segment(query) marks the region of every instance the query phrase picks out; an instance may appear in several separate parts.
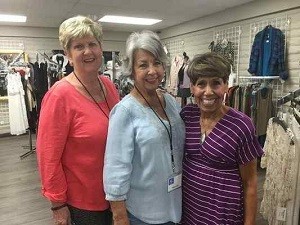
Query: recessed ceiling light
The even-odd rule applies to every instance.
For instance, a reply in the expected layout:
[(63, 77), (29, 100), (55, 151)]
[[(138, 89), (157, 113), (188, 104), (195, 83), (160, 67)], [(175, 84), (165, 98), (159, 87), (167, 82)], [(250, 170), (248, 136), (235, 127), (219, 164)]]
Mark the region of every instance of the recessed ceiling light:
[(0, 15), (0, 22), (26, 22), (27, 18), (26, 16), (15, 15), (1, 14)]
[(125, 24), (145, 25), (152, 25), (156, 23), (160, 22), (163, 20), (153, 19), (145, 18), (129, 17), (119, 16), (107, 15), (99, 19), (100, 23), (101, 22), (120, 23)]

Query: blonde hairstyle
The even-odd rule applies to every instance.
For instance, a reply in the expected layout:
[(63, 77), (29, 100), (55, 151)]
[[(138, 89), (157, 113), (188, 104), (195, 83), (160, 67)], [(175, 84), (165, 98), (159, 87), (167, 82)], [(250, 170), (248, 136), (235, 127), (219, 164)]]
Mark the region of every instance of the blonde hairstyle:
[(122, 64), (123, 74), (126, 76), (130, 76), (131, 78), (133, 69), (134, 55), (135, 51), (141, 49), (150, 52), (157, 59), (162, 62), (163, 66), (165, 67), (168, 63), (169, 60), (167, 55), (165, 52), (163, 45), (160, 40), (159, 36), (155, 33), (151, 31), (147, 30), (144, 30), (144, 31), (132, 33), (128, 38), (126, 44), (126, 57)]
[(100, 24), (87, 17), (79, 15), (78, 16), (72, 17), (66, 20), (60, 25), (59, 30), (59, 40), (61, 45), (64, 50), (69, 50), (71, 43), (72, 40), (76, 38), (81, 38), (87, 36), (92, 36), (96, 38), (100, 45), (102, 44), (103, 36), (102, 28)]
[(231, 73), (231, 66), (228, 60), (221, 55), (213, 52), (209, 52), (203, 54), (195, 55), (188, 67), (187, 73), (193, 85), (194, 84), (195, 85), (200, 76), (201, 77), (217, 77), (222, 78), (225, 83), (228, 81), (230, 73)]

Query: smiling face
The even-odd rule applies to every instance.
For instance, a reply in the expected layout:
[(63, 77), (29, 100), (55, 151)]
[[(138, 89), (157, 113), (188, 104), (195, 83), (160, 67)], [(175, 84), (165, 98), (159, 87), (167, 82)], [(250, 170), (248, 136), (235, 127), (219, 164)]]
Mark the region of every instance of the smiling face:
[(79, 38), (75, 38), (75, 39), (71, 41), (70, 47), (67, 51), (67, 56), (70, 62), (74, 67), (74, 70), (82, 74), (98, 73), (98, 69), (99, 69), (102, 63), (102, 50), (101, 46), (97, 40), (92, 36), (84, 36), (86, 37)]
[(191, 91), (194, 95), (195, 101), (198, 106), (203, 113), (212, 113), (217, 111), (220, 110), (223, 104), (224, 95), (228, 90), (228, 86), (227, 82), (225, 83), (222, 78), (216, 77), (199, 77), (199, 78), (196, 83), (191, 85)]
[(135, 84), (140, 91), (144, 93), (150, 93), (156, 90), (161, 83), (162, 80), (164, 76), (164, 68), (162, 62), (155, 58), (150, 52), (140, 49), (139, 49), (134, 52), (133, 69), (133, 73), (132, 73)]

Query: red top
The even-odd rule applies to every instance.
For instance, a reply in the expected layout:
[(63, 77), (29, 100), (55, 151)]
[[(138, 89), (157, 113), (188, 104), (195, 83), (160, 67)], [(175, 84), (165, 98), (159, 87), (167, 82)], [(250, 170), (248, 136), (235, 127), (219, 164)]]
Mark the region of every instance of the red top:
[[(42, 186), (42, 194), (51, 201), (58, 202), (66, 202), (71, 205), (80, 209), (101, 211), (109, 208), (109, 203), (105, 200), (105, 196), (103, 188), (103, 165), (108, 125), (108, 119), (95, 103), (95, 102), (78, 92), (74, 86), (64, 79), (62, 79), (54, 84), (46, 94), (43, 99), (39, 120), (37, 143), (37, 154)], [(110, 110), (119, 101), (119, 97), (114, 85), (107, 77), (99, 76), (107, 91), (107, 99)], [(109, 110), (105, 101), (98, 103), (108, 116)]]

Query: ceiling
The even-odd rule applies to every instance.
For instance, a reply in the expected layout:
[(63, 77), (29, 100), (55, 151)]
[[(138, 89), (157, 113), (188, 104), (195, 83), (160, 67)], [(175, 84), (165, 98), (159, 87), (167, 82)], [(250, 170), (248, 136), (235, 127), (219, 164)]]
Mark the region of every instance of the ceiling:
[(150, 26), (144, 26), (117, 24), (102, 23), (103, 30), (120, 31), (126, 31), (130, 32), (135, 30), (148, 29), (157, 31), (169, 27), (191, 20), (221, 11), (225, 9), (244, 4), (254, 0), (0, 0), (0, 13), (7, 14), (27, 15), (27, 23), (4, 23), (0, 22), (0, 25), (12, 25), (38, 27), (53, 27), (57, 28), (61, 22), (67, 18), (80, 14), (83, 15), (88, 15), (95, 19), (97, 19), (105, 15), (109, 14), (127, 16), (143, 17), (147, 18), (162, 19), (163, 21), (157, 24)]

